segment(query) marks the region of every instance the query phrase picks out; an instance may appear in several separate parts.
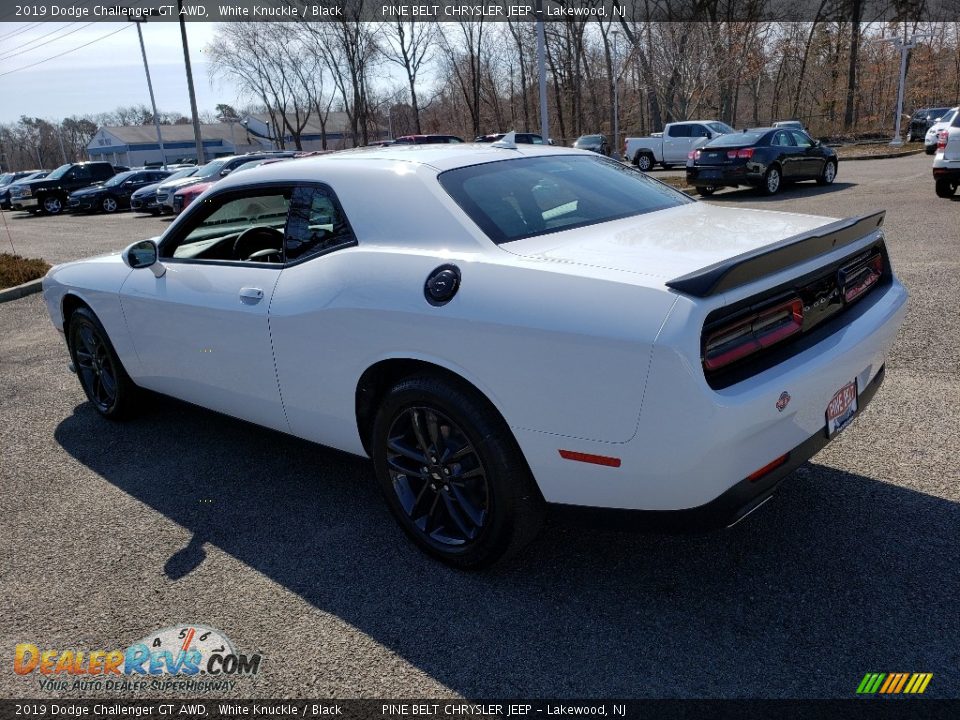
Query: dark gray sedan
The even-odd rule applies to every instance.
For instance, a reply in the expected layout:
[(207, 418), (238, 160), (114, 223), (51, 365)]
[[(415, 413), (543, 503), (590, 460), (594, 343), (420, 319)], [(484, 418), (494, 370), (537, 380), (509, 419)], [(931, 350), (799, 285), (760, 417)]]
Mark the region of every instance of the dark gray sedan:
[(610, 148), (607, 139), (604, 135), (596, 134), (590, 135), (583, 135), (578, 138), (573, 145), (574, 148), (592, 151), (603, 155), (608, 156), (610, 152)]

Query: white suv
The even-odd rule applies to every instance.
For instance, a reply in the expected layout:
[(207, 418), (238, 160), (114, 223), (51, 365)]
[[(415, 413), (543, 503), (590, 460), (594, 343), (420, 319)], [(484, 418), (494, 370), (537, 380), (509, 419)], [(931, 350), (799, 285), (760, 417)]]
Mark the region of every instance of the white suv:
[(936, 194), (940, 197), (952, 197), (960, 184), (960, 114), (958, 114), (949, 127), (939, 131), (935, 157), (933, 164), (933, 174), (935, 181)]
[(924, 147), (926, 154), (933, 155), (937, 150), (938, 135), (943, 130), (947, 129), (958, 116), (958, 112), (960, 112), (960, 107), (953, 107), (941, 117), (927, 130), (924, 140)]

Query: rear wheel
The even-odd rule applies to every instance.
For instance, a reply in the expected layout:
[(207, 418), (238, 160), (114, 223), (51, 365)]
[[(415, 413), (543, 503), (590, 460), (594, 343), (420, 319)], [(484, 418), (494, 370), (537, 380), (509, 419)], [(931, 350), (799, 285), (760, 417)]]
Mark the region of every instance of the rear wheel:
[(829, 185), (833, 183), (836, 177), (837, 167), (836, 163), (832, 161), (828, 161), (825, 165), (821, 174), (817, 179), (817, 183), (820, 185)]
[(936, 153), (937, 145), (925, 145), (924, 148), (925, 154), (929, 155), (933, 155)]
[(121, 419), (129, 414), (135, 401), (136, 387), (125, 371), (102, 325), (94, 313), (87, 308), (81, 307), (74, 311), (69, 318), (67, 335), (70, 354), (78, 377), (85, 394), (98, 412), (105, 417), (112, 419)]
[(779, 167), (775, 165), (768, 169), (764, 177), (761, 187), (761, 191), (767, 195), (774, 195), (780, 190), (782, 183), (782, 179)]
[(408, 536), (423, 550), (446, 563), (462, 569), (482, 568), (523, 548), (538, 533), (544, 513), (544, 501), (507, 426), (488, 401), (470, 387), (431, 376), (417, 376), (400, 381), (387, 393), (374, 422), (372, 452), (378, 483), (392, 513)]
[(705, 197), (713, 195), (717, 190), (716, 186), (697, 186), (695, 189), (698, 194)]
[(935, 190), (938, 197), (945, 198), (949, 198), (953, 197), (958, 186), (957, 184), (948, 180), (937, 180), (935, 184)]

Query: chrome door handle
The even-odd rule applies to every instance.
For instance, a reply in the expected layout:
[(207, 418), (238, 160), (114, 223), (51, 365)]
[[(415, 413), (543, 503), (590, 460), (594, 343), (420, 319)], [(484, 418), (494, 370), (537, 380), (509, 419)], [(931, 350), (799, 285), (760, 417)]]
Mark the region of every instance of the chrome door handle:
[(262, 289), (254, 287), (242, 287), (239, 293), (241, 299), (256, 300), (261, 300), (264, 294)]

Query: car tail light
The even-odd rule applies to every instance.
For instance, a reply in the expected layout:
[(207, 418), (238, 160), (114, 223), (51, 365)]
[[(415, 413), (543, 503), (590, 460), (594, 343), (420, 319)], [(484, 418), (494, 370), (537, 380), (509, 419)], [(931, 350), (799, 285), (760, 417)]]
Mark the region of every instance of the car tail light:
[(741, 149), (736, 149), (728, 151), (727, 154), (728, 159), (750, 159), (754, 152), (754, 148), (745, 148)]
[(688, 154), (688, 159), (694, 160), (698, 160), (700, 158), (701, 154), (701, 150), (697, 149), (698, 150), (690, 151)]
[(937, 150), (944, 150), (946, 147), (948, 139), (948, 130), (942, 130), (937, 135)]
[(862, 296), (873, 286), (877, 283), (883, 274), (884, 264), (882, 255), (878, 252), (874, 254), (865, 260), (859, 260), (839, 270), (839, 283), (846, 303), (850, 303)]
[(715, 330), (708, 335), (704, 344), (703, 364), (706, 370), (715, 371), (779, 342), (801, 331), (803, 323), (803, 303), (799, 297), (794, 297), (785, 302), (781, 302)]

